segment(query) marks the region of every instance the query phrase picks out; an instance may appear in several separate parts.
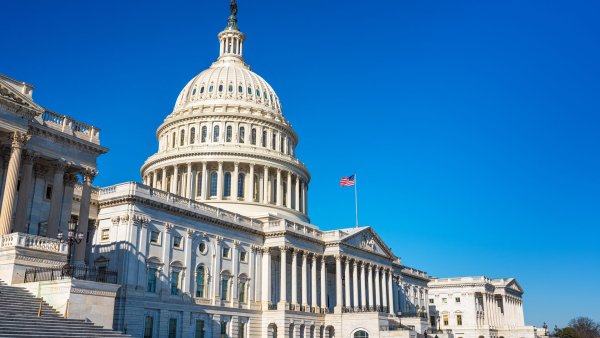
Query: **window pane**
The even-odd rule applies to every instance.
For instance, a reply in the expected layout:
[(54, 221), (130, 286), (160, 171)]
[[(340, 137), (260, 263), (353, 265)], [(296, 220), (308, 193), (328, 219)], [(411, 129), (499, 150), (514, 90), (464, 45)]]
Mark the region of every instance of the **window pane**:
[(195, 337), (196, 338), (205, 338), (205, 337), (204, 330), (205, 332), (204, 325), (205, 325), (204, 320), (196, 320)]
[(231, 173), (227, 172), (224, 176), (224, 196), (226, 197), (230, 197), (231, 195)]
[(204, 297), (205, 276), (204, 266), (200, 266), (197, 268), (196, 277), (196, 297)]
[(176, 338), (177, 336), (177, 319), (175, 318), (171, 318), (169, 319), (169, 323), (168, 332), (169, 330), (168, 337), (171, 338)]
[(213, 197), (217, 196), (217, 176), (218, 176), (216, 172), (212, 172), (214, 173), (211, 173), (211, 181), (210, 196)]
[(238, 179), (238, 186), (237, 197), (243, 198), (244, 197), (245, 185), (244, 187), (245, 179), (245, 175), (243, 174), (239, 174)]
[(147, 316), (145, 317), (144, 326), (144, 338), (153, 338), (153, 317), (151, 316)]
[(218, 142), (219, 140), (219, 134), (220, 130), (219, 126), (215, 126), (214, 128), (213, 135), (213, 142)]

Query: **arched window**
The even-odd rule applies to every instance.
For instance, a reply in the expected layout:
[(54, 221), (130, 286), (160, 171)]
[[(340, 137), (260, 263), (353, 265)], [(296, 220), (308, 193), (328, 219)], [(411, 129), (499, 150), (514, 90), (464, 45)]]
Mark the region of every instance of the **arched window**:
[(206, 277), (205, 269), (203, 265), (199, 265), (197, 268), (196, 273), (196, 297), (198, 297), (203, 298), (205, 293), (205, 275)]
[(223, 86), (221, 83), (218, 87), (218, 91), (221, 92), (223, 91)]
[(239, 302), (244, 303), (248, 302), (247, 301), (246, 296), (246, 281), (244, 280), (240, 280), (238, 284), (238, 298)]
[(219, 133), (220, 129), (218, 125), (216, 125), (215, 127), (214, 125), (213, 136), (213, 142), (219, 142)]
[(273, 133), (272, 136), (271, 144), (271, 148), (274, 150), (276, 150), (277, 134), (278, 133)]
[(263, 147), (267, 147), (267, 133), (266, 129), (263, 129), (262, 136), (262, 145)]
[(259, 183), (259, 179), (258, 175), (255, 174), (254, 177), (254, 187), (251, 187), (252, 191), (252, 197), (253, 201), (257, 201), (258, 199)]
[(226, 142), (231, 142), (232, 140), (232, 126), (227, 126), (226, 129)]
[(193, 126), (190, 130), (190, 138), (189, 142), (190, 144), (194, 144), (195, 142), (195, 129)]
[(251, 133), (251, 145), (256, 145), (256, 136), (257, 138), (256, 132), (256, 128), (252, 128)]
[(228, 87), (228, 91), (231, 92), (233, 92), (233, 85), (230, 84)]
[(244, 186), (245, 180), (245, 174), (241, 173), (238, 176), (238, 186), (237, 197), (243, 198), (244, 196), (245, 188), (244, 190), (245, 184)]
[(252, 88), (250, 87), (248, 87), (248, 95), (252, 95)]
[(258, 89), (257, 88), (256, 93), (257, 97), (260, 98), (261, 94), (260, 90)]
[(195, 95), (196, 93), (196, 88), (194, 88), (192, 92), (192, 95)]
[(202, 86), (200, 90), (200, 94), (203, 94), (204, 92), (204, 86)]
[(174, 148), (176, 144), (176, 134), (174, 131), (172, 134), (172, 141), (171, 145), (173, 149)]
[(198, 173), (196, 179), (196, 195), (197, 197), (201, 196), (202, 190), (202, 182), (203, 176), (202, 178), (202, 173)]
[(205, 126), (203, 126), (201, 130), (201, 142), (204, 143), (206, 142), (207, 138), (207, 127)]
[(212, 94), (213, 90), (213, 86), (212, 83), (209, 87), (209, 92), (211, 92)]
[(210, 187), (210, 197), (216, 197), (217, 195), (217, 184), (218, 176), (217, 172), (212, 172), (210, 178), (211, 178)]
[(242, 86), (238, 86), (238, 91), (239, 93), (243, 93), (243, 87)]
[(355, 331), (353, 335), (353, 338), (368, 338), (369, 336), (367, 332), (363, 330), (357, 330), (359, 331)]
[(285, 138), (282, 134), (280, 141), (280, 152), (284, 153), (282, 152), (284, 152)]
[(274, 204), (276, 203), (277, 199), (277, 185), (278, 183), (276, 178), (274, 176), (271, 180), (271, 200), (270, 202)]
[(229, 300), (229, 275), (224, 275), (222, 276), (221, 285), (221, 300), (223, 300), (225, 301)]
[(238, 142), (240, 143), (244, 143), (245, 141), (245, 129), (244, 127), (240, 127), (239, 129), (238, 138)]
[(228, 172), (224, 174), (224, 197), (230, 197), (231, 195), (231, 173)]
[(185, 141), (185, 132), (186, 131), (182, 130), (180, 132), (180, 146), (183, 146)]

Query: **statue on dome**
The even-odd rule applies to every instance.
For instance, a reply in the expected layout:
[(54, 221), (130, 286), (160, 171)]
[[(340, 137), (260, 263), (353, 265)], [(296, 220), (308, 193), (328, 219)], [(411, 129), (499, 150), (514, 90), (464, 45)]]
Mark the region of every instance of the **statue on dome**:
[(231, 0), (230, 3), (230, 12), (232, 16), (236, 16), (237, 14), (238, 7), (237, 6), (236, 0)]

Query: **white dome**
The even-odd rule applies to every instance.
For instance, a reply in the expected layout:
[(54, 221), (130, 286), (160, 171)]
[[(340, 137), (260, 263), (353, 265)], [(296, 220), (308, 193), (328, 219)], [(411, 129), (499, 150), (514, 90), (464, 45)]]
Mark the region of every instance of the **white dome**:
[(242, 105), (267, 110), (273, 113), (282, 114), (278, 97), (272, 88), (262, 77), (251, 71), (247, 65), (240, 58), (228, 57), (221, 57), (208, 68), (189, 81), (178, 96), (174, 109), (175, 111), (192, 108), (196, 106), (217, 104), (234, 101), (238, 101)]

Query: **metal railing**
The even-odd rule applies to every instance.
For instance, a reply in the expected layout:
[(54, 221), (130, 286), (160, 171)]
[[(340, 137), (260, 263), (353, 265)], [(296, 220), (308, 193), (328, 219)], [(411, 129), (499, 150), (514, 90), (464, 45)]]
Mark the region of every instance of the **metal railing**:
[(25, 272), (24, 283), (32, 282), (47, 281), (60, 280), (73, 278), (74, 279), (99, 282), (113, 284), (117, 284), (117, 272), (113, 271), (109, 271), (102, 269), (90, 268), (86, 266), (80, 266), (64, 265), (66, 266), (54, 267), (42, 267), (27, 269)]

